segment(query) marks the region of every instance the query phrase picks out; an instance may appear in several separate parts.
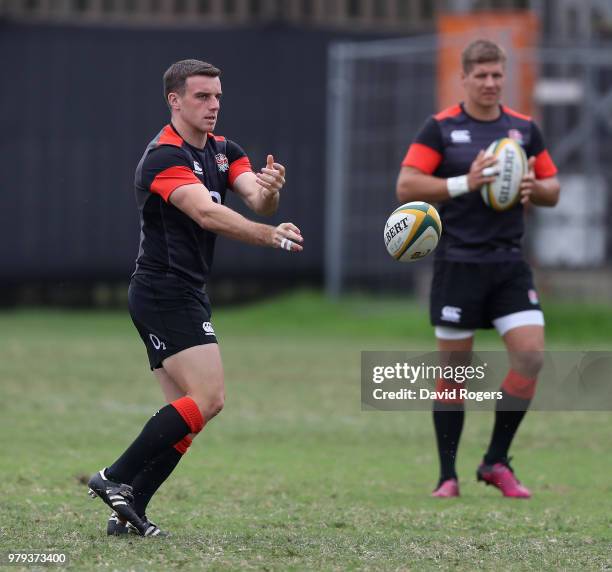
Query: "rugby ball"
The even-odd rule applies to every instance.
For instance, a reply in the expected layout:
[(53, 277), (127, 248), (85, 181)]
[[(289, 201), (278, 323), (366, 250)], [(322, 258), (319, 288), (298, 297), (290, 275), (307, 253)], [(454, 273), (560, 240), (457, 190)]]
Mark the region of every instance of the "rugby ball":
[(431, 253), (437, 246), (442, 230), (442, 224), (437, 210), (427, 202), (414, 201), (405, 204), (396, 209), (389, 217), (384, 227), (384, 242), (388, 252), (394, 259), (403, 262), (412, 262), (420, 259)]
[(486, 205), (496, 211), (505, 211), (516, 205), (520, 198), (519, 188), (523, 177), (527, 172), (527, 157), (522, 147), (516, 140), (509, 138), (502, 138), (491, 143), (486, 152), (486, 156), (495, 156), (498, 161), (494, 167), (500, 172), (493, 182), (485, 184), (481, 189), (482, 198)]

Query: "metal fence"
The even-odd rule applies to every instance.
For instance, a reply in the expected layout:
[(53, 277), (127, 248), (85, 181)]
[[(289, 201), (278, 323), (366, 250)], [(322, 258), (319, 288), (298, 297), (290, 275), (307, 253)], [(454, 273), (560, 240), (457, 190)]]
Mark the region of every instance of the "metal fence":
[[(326, 253), (325, 280), (328, 293), (334, 296), (349, 289), (405, 290), (420, 286), (419, 276), (428, 275), (431, 260), (405, 265), (393, 261), (386, 253), (382, 238), (385, 219), (396, 206), (395, 185), (401, 161), (410, 142), (428, 115), (437, 112), (437, 60), (440, 38), (427, 36), (415, 39), (334, 44), (328, 52), (328, 139), (326, 201)], [(608, 158), (612, 156), (612, 63), (610, 47), (574, 49), (535, 48), (508, 52), (505, 104), (516, 108), (518, 82), (514, 81), (522, 65), (535, 65), (538, 78), (533, 95), (537, 111), (534, 117), (542, 129), (548, 148), (560, 171), (562, 199), (555, 209), (533, 209), (527, 224), (526, 244), (528, 255), (536, 266), (557, 269), (598, 269), (610, 264), (612, 165)], [(449, 40), (464, 46), (472, 38), (458, 37)]]

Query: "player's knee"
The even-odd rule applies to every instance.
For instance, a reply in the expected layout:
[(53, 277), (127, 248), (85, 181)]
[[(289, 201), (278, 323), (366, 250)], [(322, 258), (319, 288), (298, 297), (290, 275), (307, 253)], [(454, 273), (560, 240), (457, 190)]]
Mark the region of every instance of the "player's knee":
[(223, 394), (218, 395), (213, 397), (210, 401), (208, 405), (208, 419), (212, 418), (219, 414), (223, 410), (225, 398)]
[(516, 352), (512, 357), (512, 368), (527, 378), (535, 379), (538, 375), (542, 368), (544, 363), (544, 356), (542, 351), (525, 351), (521, 352)]
[(220, 390), (213, 392), (207, 392), (207, 394), (194, 397), (203, 419), (207, 422), (220, 413), (224, 406), (225, 397), (224, 395), (224, 391)]

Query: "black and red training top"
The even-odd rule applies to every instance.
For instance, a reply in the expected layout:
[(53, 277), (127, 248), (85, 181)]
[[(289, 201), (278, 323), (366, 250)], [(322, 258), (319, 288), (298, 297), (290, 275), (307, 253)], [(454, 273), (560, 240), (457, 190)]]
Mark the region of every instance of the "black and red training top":
[[(495, 140), (507, 137), (513, 138), (522, 145), (528, 157), (535, 156), (535, 177), (541, 179), (553, 176), (558, 172), (545, 146), (541, 132), (532, 119), (505, 106), (500, 106), (500, 113), (497, 119), (490, 121), (480, 121), (468, 115), (461, 103), (428, 118), (407, 151), (401, 166), (414, 167), (427, 174), (442, 178), (447, 178), (467, 174), (480, 149), (485, 149)], [(524, 231), (523, 207), (520, 203), (507, 211), (497, 212), (486, 206), (479, 192), (470, 192), (439, 204), (439, 210), (443, 225), (443, 233), (436, 251), (436, 259), (469, 262), (497, 262), (522, 259), (521, 242)]]
[(134, 274), (174, 274), (200, 289), (206, 284), (211, 270), (216, 234), (204, 229), (170, 202), (169, 197), (179, 186), (202, 183), (208, 190), (213, 200), (220, 204), (224, 203), (226, 193), (240, 174), (251, 171), (250, 162), (242, 148), (234, 142), (210, 133), (203, 149), (199, 149), (187, 143), (171, 124), (165, 126), (148, 145), (137, 167), (135, 174), (135, 196), (140, 215), (140, 245)]

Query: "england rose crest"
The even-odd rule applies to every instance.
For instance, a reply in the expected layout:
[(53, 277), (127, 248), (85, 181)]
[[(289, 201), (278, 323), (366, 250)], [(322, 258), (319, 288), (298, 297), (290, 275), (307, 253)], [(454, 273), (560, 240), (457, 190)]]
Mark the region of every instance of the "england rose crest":
[(508, 137), (516, 141), (520, 144), (523, 144), (523, 137), (521, 132), (517, 129), (510, 129), (508, 132)]
[(217, 154), (215, 157), (218, 168), (220, 172), (224, 172), (228, 171), (229, 167), (229, 163), (227, 158), (226, 155), (222, 154)]

